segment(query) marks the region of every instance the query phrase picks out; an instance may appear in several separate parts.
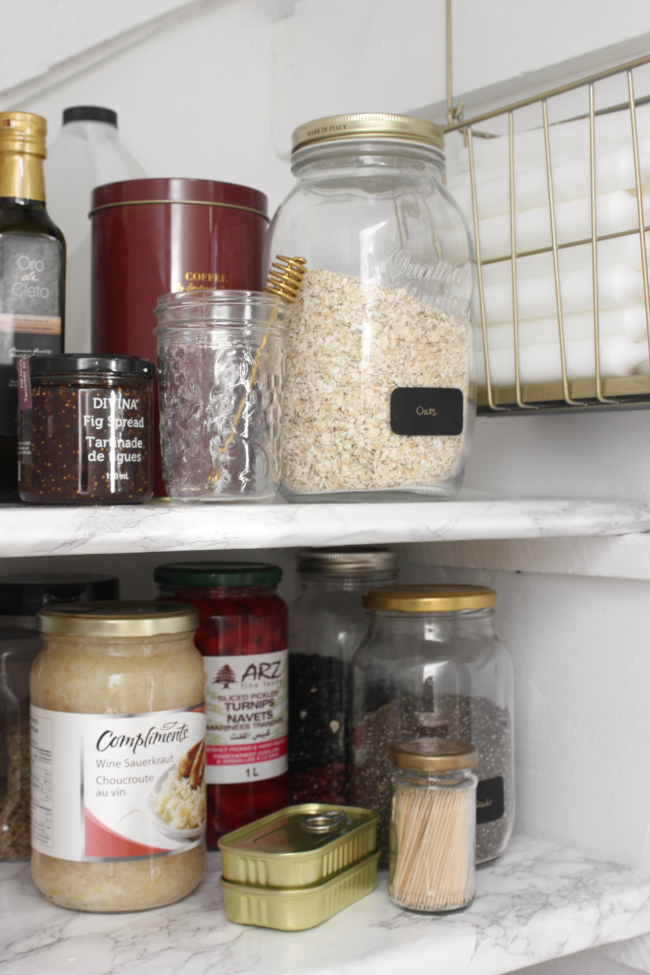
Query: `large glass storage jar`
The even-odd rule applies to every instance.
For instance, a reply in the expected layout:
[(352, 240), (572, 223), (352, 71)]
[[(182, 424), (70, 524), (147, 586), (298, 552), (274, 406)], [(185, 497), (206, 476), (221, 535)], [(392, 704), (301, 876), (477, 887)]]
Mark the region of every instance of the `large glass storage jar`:
[(41, 611), (37, 620), (44, 644), (31, 670), (32, 834), (32, 874), (38, 889), (57, 905), (80, 910), (107, 912), (144, 910), (172, 903), (189, 894), (201, 880), (205, 863), (205, 679), (202, 659), (192, 639), (199, 620), (195, 609), (181, 604), (118, 602), (66, 604)]
[(276, 593), (283, 571), (270, 563), (224, 562), (173, 563), (157, 567), (154, 574), (162, 598), (194, 605), (201, 620), (194, 639), (204, 659), (206, 678), (207, 747), (206, 768), (208, 803), (207, 836), (208, 848), (217, 849), (217, 840), (223, 835), (278, 810), (287, 805), (288, 697), (287, 606)]
[(282, 493), (293, 501), (448, 498), (459, 490), (469, 449), (475, 412), (475, 397), (470, 371), (473, 272), (472, 253), (463, 214), (440, 181), (444, 172), (443, 133), (436, 125), (421, 119), (390, 115), (344, 115), (308, 122), (293, 133), (292, 171), (298, 182), (276, 213), (267, 240), (267, 263), (275, 253), (303, 256), (309, 271), (293, 311), (288, 338), (282, 485)]
[(351, 750), (350, 675), (352, 657), (366, 630), (366, 614), (362, 604), (362, 593), (368, 589), (394, 580), (397, 575), (397, 554), (387, 549), (367, 546), (304, 550), (298, 553), (299, 594), (291, 610), (289, 630), (289, 791), (291, 803), (318, 802), (345, 805), (349, 803)]
[(161, 297), (155, 310), (157, 318), (158, 380), (163, 479), (169, 497), (173, 502), (240, 501), (272, 502), (280, 482), (280, 449), (283, 411), (286, 323), (289, 304), (279, 297), (257, 292), (220, 290), (177, 293)]
[(30, 831), (30, 710), (29, 683), (30, 669), (42, 643), (36, 631), (37, 626), (36, 613), (51, 603), (119, 598), (119, 579), (106, 576), (74, 574), (42, 574), (38, 575), (18, 575), (0, 578), (0, 860), (29, 860), (31, 852)]
[(378, 846), (384, 859), (388, 856), (390, 811), (390, 746), (397, 740), (407, 741), (423, 738), (445, 738), (472, 742), (479, 751), (477, 802), (476, 857), (479, 863), (498, 857), (506, 847), (512, 831), (514, 816), (513, 745), (513, 679), (510, 655), (494, 633), (493, 616), (497, 595), (492, 589), (477, 586), (423, 585), (386, 587), (366, 593), (363, 602), (370, 615), (367, 632), (353, 659), (353, 741), (352, 802), (379, 813)]

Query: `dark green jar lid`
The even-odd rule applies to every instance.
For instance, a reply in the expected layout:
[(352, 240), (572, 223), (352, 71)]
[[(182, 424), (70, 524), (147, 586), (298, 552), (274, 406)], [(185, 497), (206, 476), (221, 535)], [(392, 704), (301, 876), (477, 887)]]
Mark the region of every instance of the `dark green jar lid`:
[(219, 562), (183, 562), (166, 564), (155, 568), (154, 579), (159, 584), (175, 587), (241, 587), (259, 585), (275, 585), (282, 580), (282, 571), (280, 567), (267, 563), (227, 561)]

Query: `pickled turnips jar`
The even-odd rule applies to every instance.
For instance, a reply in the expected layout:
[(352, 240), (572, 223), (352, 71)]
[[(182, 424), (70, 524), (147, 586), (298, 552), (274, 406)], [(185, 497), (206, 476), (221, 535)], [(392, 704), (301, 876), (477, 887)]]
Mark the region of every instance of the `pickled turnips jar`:
[(292, 171), (298, 182), (276, 213), (267, 240), (267, 264), (275, 254), (299, 254), (307, 260), (308, 273), (298, 301), (292, 310), (288, 335), (281, 491), (292, 502), (450, 498), (459, 490), (471, 442), (476, 398), (470, 366), (474, 260), (463, 215), (441, 182), (445, 164), (443, 131), (431, 122), (406, 116), (369, 114), (328, 117), (300, 126), (293, 134)]

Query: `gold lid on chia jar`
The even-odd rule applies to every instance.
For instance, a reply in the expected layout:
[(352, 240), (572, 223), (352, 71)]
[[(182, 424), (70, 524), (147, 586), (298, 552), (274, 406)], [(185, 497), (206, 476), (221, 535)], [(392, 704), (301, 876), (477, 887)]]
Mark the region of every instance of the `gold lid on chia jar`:
[(465, 610), (478, 610), (493, 607), (497, 602), (497, 593), (492, 588), (468, 585), (431, 584), (429, 585), (405, 585), (387, 586), (367, 591), (362, 598), (365, 609), (416, 613), (429, 612), (449, 612)]
[(59, 635), (120, 638), (160, 636), (194, 632), (198, 628), (199, 618), (196, 609), (181, 603), (145, 601), (104, 601), (81, 603), (61, 604), (41, 610), (37, 615), (37, 628), (41, 633)]
[(422, 144), (444, 152), (444, 139), (443, 130), (432, 122), (419, 118), (407, 116), (381, 113), (364, 113), (340, 115), (320, 118), (306, 123), (294, 130), (292, 138), (292, 152), (311, 144), (346, 139), (382, 139), (397, 140)]
[(390, 760), (394, 766), (409, 770), (427, 772), (441, 772), (467, 770), (478, 765), (478, 750), (476, 746), (466, 741), (436, 738), (422, 738), (417, 740), (396, 742), (390, 747)]

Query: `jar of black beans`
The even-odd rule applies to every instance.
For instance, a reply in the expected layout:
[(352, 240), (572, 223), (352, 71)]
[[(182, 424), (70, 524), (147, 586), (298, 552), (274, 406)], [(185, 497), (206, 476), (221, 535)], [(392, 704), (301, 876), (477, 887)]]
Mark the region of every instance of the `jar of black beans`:
[(350, 799), (351, 723), (350, 706), (350, 670), (352, 656), (366, 629), (366, 615), (362, 605), (363, 591), (395, 579), (397, 572), (397, 555), (387, 549), (368, 547), (313, 549), (300, 552), (298, 562), (300, 593), (290, 613), (289, 646), (289, 801), (293, 804), (308, 802), (348, 804)]

